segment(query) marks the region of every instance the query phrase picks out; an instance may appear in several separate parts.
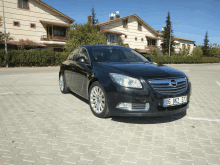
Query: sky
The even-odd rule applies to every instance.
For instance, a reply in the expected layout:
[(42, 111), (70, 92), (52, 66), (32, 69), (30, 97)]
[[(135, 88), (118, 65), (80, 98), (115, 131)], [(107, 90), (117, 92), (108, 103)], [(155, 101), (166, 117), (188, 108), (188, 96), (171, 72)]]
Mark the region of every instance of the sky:
[[(116, 11), (119, 11), (120, 18), (128, 15), (135, 14), (138, 16), (149, 25), (156, 30), (160, 30), (166, 26), (166, 19), (168, 11), (170, 12), (170, 16), (172, 24), (173, 34), (175, 36), (196, 41), (195, 44), (198, 45), (203, 45), (206, 31), (208, 32), (209, 43), (215, 43), (220, 45), (220, 0), (185, 0), (183, 1), (169, 0), (111, 0), (107, 1), (103, 0), (41, 0), (61, 12), (75, 20), (74, 24), (75, 23), (87, 23), (87, 18), (91, 13), (92, 7), (93, 5), (96, 13), (96, 17), (99, 22), (104, 22), (109, 20), (109, 14), (116, 14)], [(177, 20), (179, 22), (176, 24)]]

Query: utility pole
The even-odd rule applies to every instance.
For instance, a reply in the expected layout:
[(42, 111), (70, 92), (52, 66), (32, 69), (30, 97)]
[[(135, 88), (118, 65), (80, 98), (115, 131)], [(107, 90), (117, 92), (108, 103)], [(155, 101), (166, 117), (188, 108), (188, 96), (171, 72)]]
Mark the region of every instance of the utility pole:
[[(3, 14), (4, 28), (4, 33), (5, 47), (5, 52), (7, 55), (7, 47), (6, 34), (5, 20), (4, 13), (4, 5), (3, 0), (2, 0), (2, 4)], [(8, 64), (6, 64), (6, 67), (8, 67)]]

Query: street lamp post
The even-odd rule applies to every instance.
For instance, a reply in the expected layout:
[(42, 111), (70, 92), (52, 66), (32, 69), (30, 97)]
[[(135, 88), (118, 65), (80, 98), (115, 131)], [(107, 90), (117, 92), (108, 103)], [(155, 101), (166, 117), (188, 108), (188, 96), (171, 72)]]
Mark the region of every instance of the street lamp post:
[[(6, 34), (5, 20), (4, 13), (4, 5), (3, 0), (2, 0), (2, 4), (3, 14), (4, 28), (4, 33), (5, 47), (5, 51), (7, 55), (7, 47)], [(6, 67), (8, 67), (8, 64), (6, 64)]]
[[(169, 56), (170, 58), (170, 53), (171, 41), (171, 31), (172, 27), (170, 23), (170, 34), (169, 47)], [(178, 22), (179, 21), (175, 22), (178, 23)]]

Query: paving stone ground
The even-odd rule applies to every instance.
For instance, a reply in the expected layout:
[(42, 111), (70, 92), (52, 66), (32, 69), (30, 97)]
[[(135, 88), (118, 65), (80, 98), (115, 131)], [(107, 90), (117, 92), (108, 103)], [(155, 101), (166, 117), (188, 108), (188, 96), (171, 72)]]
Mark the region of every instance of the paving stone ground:
[(23, 165), (41, 165), (45, 164), (50, 165), (156, 165), (220, 165), (220, 64), (182, 64), (180, 65), (168, 65), (174, 68), (181, 70), (187, 73), (192, 83), (192, 92), (190, 106), (185, 117), (184, 114), (166, 117), (142, 118), (130, 118), (116, 117), (104, 119), (99, 119), (93, 115), (86, 100), (74, 94), (61, 94), (58, 83), (58, 75), (59, 67), (27, 68), (0, 68), (0, 164)]

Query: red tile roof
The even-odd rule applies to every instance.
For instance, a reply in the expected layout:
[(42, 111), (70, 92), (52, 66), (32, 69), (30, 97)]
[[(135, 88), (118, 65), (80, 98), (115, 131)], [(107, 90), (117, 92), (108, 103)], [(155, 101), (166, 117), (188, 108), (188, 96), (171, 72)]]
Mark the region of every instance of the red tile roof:
[(105, 29), (101, 29), (101, 31), (103, 31), (105, 33), (109, 33), (121, 35), (126, 35), (123, 33), (119, 32)]
[(42, 24), (49, 25), (54, 25), (64, 27), (72, 27), (72, 25), (63, 23), (53, 22), (47, 21), (39, 20)]
[(146, 38), (158, 40), (164, 40), (162, 38), (149, 36), (145, 36)]
[[(7, 44), (15, 45), (19, 45), (19, 41), (7, 41)], [(46, 47), (46, 45), (41, 43), (35, 43), (37, 46)]]
[(139, 22), (145, 26), (149, 29), (152, 31), (150, 32), (152, 32), (156, 35), (160, 34), (157, 32), (150, 26), (148, 24), (135, 14), (134, 14), (127, 16), (123, 17), (108, 21), (96, 24), (93, 26), (103, 26), (111, 24), (117, 22), (125, 20), (132, 17), (135, 17), (138, 21)]

